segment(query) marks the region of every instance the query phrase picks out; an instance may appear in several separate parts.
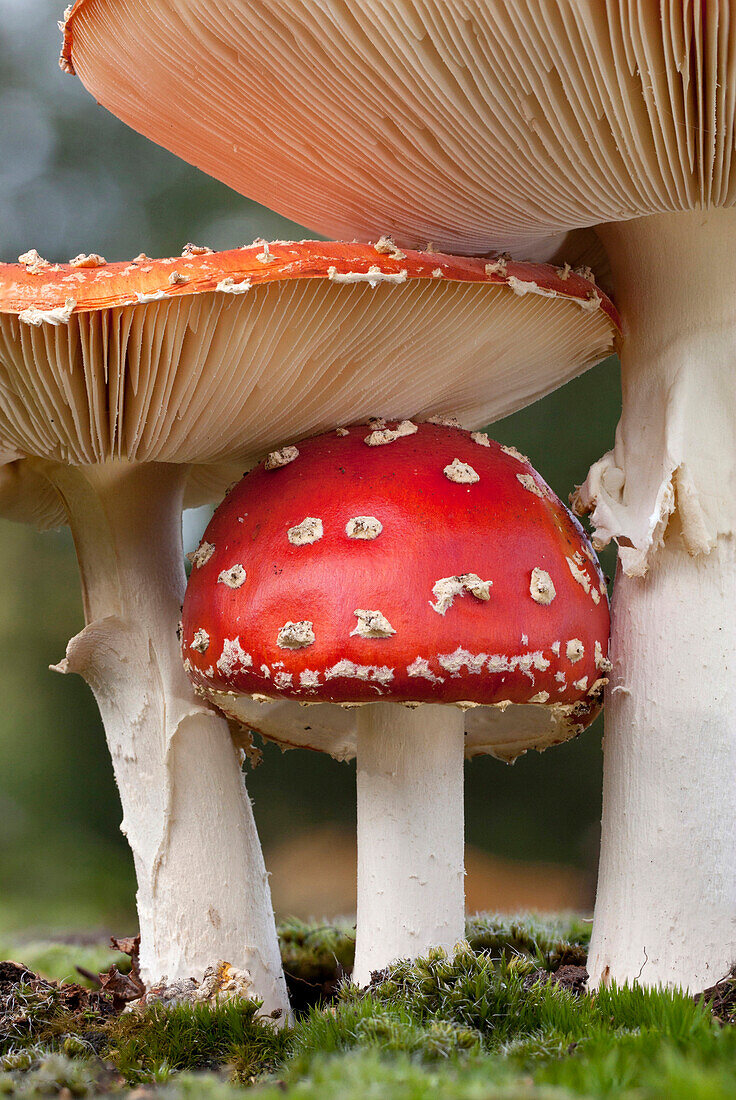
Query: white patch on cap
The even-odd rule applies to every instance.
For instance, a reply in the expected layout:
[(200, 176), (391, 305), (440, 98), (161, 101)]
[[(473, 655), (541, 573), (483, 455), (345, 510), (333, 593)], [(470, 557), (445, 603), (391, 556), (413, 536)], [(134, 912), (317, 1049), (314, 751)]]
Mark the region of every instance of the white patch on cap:
[(528, 635), (524, 633), (524, 634), (521, 635), (521, 644), (524, 646), (528, 646)]
[(517, 479), (526, 490), (541, 498), (544, 498), (545, 494), (543, 490), (538, 484), (533, 476), (529, 474), (516, 474)]
[(591, 267), (587, 265), (578, 265), (573, 270), (574, 274), (594, 284), (596, 283), (596, 277)]
[(560, 656), (560, 641), (556, 641), (551, 645), (551, 650), (555, 656)]
[(429, 601), (433, 610), (439, 614), (444, 616), (447, 610), (452, 606), (455, 596), (463, 596), (465, 592), (469, 592), (481, 601), (488, 601), (490, 597), (490, 591), (493, 581), (483, 581), (475, 572), (461, 575), (447, 577), (439, 579), (433, 586), (432, 592), (437, 602), (433, 604)]
[(454, 458), (452, 463), (446, 466), (443, 471), (445, 475), (449, 480), (459, 484), (474, 484), (480, 480), (478, 473), (469, 464), (461, 462), (458, 458)]
[(342, 659), (333, 666), (325, 671), (325, 680), (337, 678), (353, 678), (373, 683), (388, 684), (394, 677), (394, 669), (384, 666), (373, 666), (359, 665), (347, 659)]
[(543, 652), (540, 650), (535, 652), (510, 657), (506, 655), (493, 655), (488, 658), (488, 670), (493, 673), (521, 671), (525, 675), (534, 683), (535, 678), (532, 670), (546, 671), (550, 663), (544, 656)]
[(549, 692), (545, 691), (541, 691), (530, 697), (529, 702), (532, 703), (544, 704), (550, 699)]
[(168, 279), (169, 283), (173, 286), (187, 284), (189, 281), (188, 277), (175, 270), (176, 271), (171, 272)]
[(339, 426), (336, 430), (336, 434), (341, 437), (349, 436), (349, 431), (345, 428)]
[(565, 557), (572, 575), (576, 582), (581, 585), (585, 592), (590, 595), (593, 601), (596, 606), (600, 601), (600, 594), (587, 573), (581, 566), (584, 560), (581, 554), (577, 553), (572, 557)]
[(221, 655), (217, 662), (217, 668), (223, 675), (228, 676), (232, 674), (238, 664), (243, 668), (252, 667), (252, 659), (251, 655), (243, 650), (239, 637), (232, 639), (225, 639)]
[(199, 653), (204, 654), (208, 649), (210, 641), (210, 637), (207, 631), (200, 627), (195, 633), (192, 641), (190, 645), (191, 649)]
[(407, 674), (411, 677), (423, 678), (434, 683), (444, 683), (444, 678), (436, 675), (432, 672), (428, 662), (425, 658), (417, 656), (415, 660), (407, 667)]
[(287, 621), (279, 631), (277, 637), (277, 644), (280, 648), (289, 649), (298, 649), (308, 647), (316, 641), (312, 621)]
[(485, 433), (476, 431), (471, 433), (471, 438), (473, 442), (483, 447), (490, 448), (491, 443), (489, 437)]
[(33, 248), (18, 256), (18, 262), (24, 264), (29, 274), (38, 274), (42, 270), (51, 266), (50, 262), (41, 256), (35, 248)]
[(496, 260), (485, 264), (485, 271), (486, 275), (492, 275), (497, 274), (505, 277), (507, 274), (507, 262), (511, 260), (511, 255), (507, 252), (502, 252)]
[[(591, 548), (586, 544), (588, 543), (583, 543), (581, 548), (582, 552), (585, 556), (592, 564), (596, 565), (596, 559)], [(578, 494), (573, 494), (571, 495), (575, 496)]]
[(431, 271), (431, 278), (435, 279), (442, 278), (444, 274), (442, 268), (437, 267)]
[(308, 516), (301, 523), (289, 529), (287, 535), (288, 540), (292, 545), (297, 546), (312, 544), (321, 539), (324, 533), (322, 520), (319, 518)]
[(563, 685), (566, 684), (566, 677), (564, 672), (560, 671), (555, 673), (555, 680)]
[(315, 670), (305, 669), (300, 674), (300, 686), (307, 688), (315, 688), (320, 686), (319, 672)]
[(555, 297), (555, 291), (540, 286), (535, 281), (523, 280), (515, 276), (509, 276), (507, 280), (508, 287), (518, 296), (523, 296), (530, 293), (545, 297)]
[(480, 674), (488, 657), (487, 653), (474, 654), (459, 647), (451, 654), (438, 655), (439, 665), (457, 679), (464, 667), (470, 674)]
[(573, 686), (576, 690), (583, 691), (587, 690), (588, 684), (588, 677), (586, 676), (578, 680), (573, 683)]
[(601, 307), (602, 301), (601, 297), (595, 290), (591, 290), (586, 299), (574, 298), (573, 301), (580, 306), (583, 311), (591, 313), (596, 311)]
[(34, 327), (39, 327), (45, 323), (55, 326), (68, 324), (77, 304), (76, 300), (68, 298), (63, 306), (54, 307), (48, 310), (41, 310), (35, 307), (31, 307), (18, 313), (18, 321)]
[(428, 418), (426, 422), (439, 426), (443, 426), (453, 428), (461, 428), (460, 422), (456, 417), (447, 415), (436, 415)]
[(584, 656), (584, 645), (580, 639), (575, 638), (567, 641), (566, 652), (566, 656), (571, 663), (575, 663)]
[(287, 446), (280, 450), (269, 453), (265, 461), (264, 466), (266, 470), (274, 470), (285, 466), (291, 463), (300, 455), (297, 446)]
[(393, 240), (390, 236), (384, 235), (373, 245), (376, 252), (387, 255), (392, 259), (399, 261), (406, 258), (405, 253), (398, 248)]
[(383, 529), (383, 525), (376, 517), (370, 516), (357, 516), (350, 519), (346, 525), (346, 533), (349, 538), (359, 540), (373, 540), (379, 536)]
[(520, 462), (524, 463), (528, 463), (529, 461), (528, 457), (520, 452), (517, 448), (511, 445), (501, 445), (501, 450), (509, 456), (514, 458)]
[(381, 446), (395, 441), (403, 437), (412, 435), (416, 433), (418, 429), (416, 424), (409, 420), (405, 420), (398, 423), (396, 429), (390, 429), (386, 428), (374, 430), (365, 438), (364, 442), (369, 446)]
[(80, 253), (69, 261), (69, 265), (74, 268), (90, 269), (100, 267), (105, 265), (106, 261), (104, 257), (98, 254), (88, 254)]
[(382, 417), (370, 417), (367, 422), (367, 426), (372, 430), (380, 430), (387, 427), (387, 421)]
[(594, 652), (594, 661), (596, 668), (604, 672), (610, 672), (612, 669), (612, 663), (609, 658), (603, 655), (602, 647), (600, 641), (596, 640)]
[(536, 566), (532, 571), (530, 586), (530, 593), (534, 601), (542, 605), (549, 605), (554, 599), (556, 595), (556, 590), (553, 582), (548, 572)]
[(274, 262), (276, 258), (271, 254), (268, 242), (264, 241), (263, 244), (263, 248), (262, 252), (256, 255), (256, 259), (263, 264), (268, 264)]
[(165, 290), (157, 290), (159, 291), (147, 292), (135, 292), (136, 298), (138, 304), (146, 304), (168, 299)]
[(222, 571), (218, 577), (218, 583), (223, 584), (232, 589), (239, 589), (246, 580), (246, 571), (242, 564), (236, 564), (228, 569)]
[(274, 675), (274, 688), (282, 690), (291, 686), (293, 678), (293, 674), (280, 671)]
[(352, 631), (350, 636), (357, 635), (364, 638), (383, 638), (393, 636), (397, 632), (380, 611), (374, 610), (356, 609), (354, 613), (358, 620), (356, 628)]
[(239, 295), (245, 293), (251, 289), (252, 285), (250, 278), (246, 278), (236, 283), (233, 277), (230, 276), (225, 278), (216, 285), (216, 291), (227, 294), (234, 295)]
[(188, 674), (192, 672), (193, 668), (192, 663), (188, 657), (184, 659), (183, 664), (184, 669)]
[(260, 672), (266, 679), (270, 679), (271, 675), (271, 670), (267, 664), (262, 664), (260, 667)]
[(385, 273), (376, 265), (371, 265), (366, 273), (354, 272), (339, 273), (334, 266), (329, 266), (327, 274), (330, 281), (341, 284), (367, 283), (373, 288), (377, 287), (381, 282), (396, 285), (406, 282), (408, 275), (408, 271), (404, 269), (397, 273)]
[(215, 546), (204, 539), (195, 552), (189, 555), (189, 559), (194, 567), (198, 569), (208, 563), (215, 551)]

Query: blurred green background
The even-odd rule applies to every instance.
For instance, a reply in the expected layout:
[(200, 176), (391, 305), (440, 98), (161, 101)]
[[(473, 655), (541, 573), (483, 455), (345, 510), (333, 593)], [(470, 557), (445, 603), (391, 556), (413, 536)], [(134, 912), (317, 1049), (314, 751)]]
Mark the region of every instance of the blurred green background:
[[(0, 933), (111, 928), (121, 933), (134, 926), (134, 882), (131, 859), (118, 829), (121, 812), (102, 729), (91, 694), (79, 678), (54, 675), (47, 666), (61, 658), (67, 639), (83, 626), (74, 551), (68, 531), (43, 534), (0, 520)], [(62, 74), (57, 65), (59, 4), (43, 0), (0, 0), (0, 259), (13, 260), (30, 246), (54, 261), (94, 250), (115, 261), (144, 251), (155, 256), (177, 255), (187, 240), (227, 249), (256, 238), (302, 238), (306, 231), (215, 183), (139, 137), (97, 106), (78, 81)], [(532, 900), (539, 874), (521, 861), (562, 864), (573, 870), (550, 872), (563, 886), (574, 871), (571, 901), (584, 906), (592, 901), (600, 814), (601, 720), (581, 738), (539, 756), (533, 752), (510, 767), (484, 757), (467, 765), (467, 835), (477, 857), (470, 877), (484, 879), (482, 895), (507, 908), (516, 881), (530, 884)], [(354, 825), (354, 768), (315, 754), (266, 749), (263, 765), (247, 777), (267, 857), (271, 859), (277, 905), (315, 912), (350, 903), (309, 885), (341, 873), (324, 855), (343, 839), (349, 863)], [(611, 446), (620, 403), (618, 364), (612, 359), (538, 404), (493, 426), (492, 436), (523, 450), (563, 499), (585, 476), (589, 465)], [(187, 522), (188, 541), (193, 544), (200, 515)], [(300, 869), (301, 893), (290, 890), (295, 865)], [(484, 858), (483, 853), (519, 862), (508, 867)], [(609, 552), (602, 564), (610, 574), (615, 561)], [(322, 837), (309, 852), (308, 837)]]

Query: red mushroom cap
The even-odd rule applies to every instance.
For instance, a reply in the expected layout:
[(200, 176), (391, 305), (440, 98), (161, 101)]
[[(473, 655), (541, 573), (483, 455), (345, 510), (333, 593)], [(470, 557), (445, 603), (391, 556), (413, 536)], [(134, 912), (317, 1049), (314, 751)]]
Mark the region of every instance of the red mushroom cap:
[(318, 436), (276, 453), (246, 476), (218, 508), (196, 553), (184, 607), (182, 645), (190, 676), (201, 691), (232, 710), (233, 695), (348, 704), (375, 702), (563, 705), (575, 714), (578, 729), (588, 724), (598, 707), (602, 675), (608, 668), (609, 609), (604, 581), (584, 531), (524, 457), (482, 435), (439, 424), (379, 421)]

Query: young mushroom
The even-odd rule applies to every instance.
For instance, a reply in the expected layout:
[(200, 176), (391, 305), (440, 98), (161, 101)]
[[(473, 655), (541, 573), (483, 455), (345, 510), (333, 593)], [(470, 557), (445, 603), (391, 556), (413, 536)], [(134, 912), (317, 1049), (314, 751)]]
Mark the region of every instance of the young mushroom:
[[(736, 627), (726, 596), (736, 586), (736, 410), (734, 403), (736, 196), (733, 89), (736, 84), (736, 23), (730, 3), (581, 1), (467, 0), (461, 6), (441, 0), (353, 0), (349, 18), (337, 18), (331, 0), (292, 4), (271, 0), (232, 0), (227, 10), (190, 0), (149, 3), (78, 0), (67, 21), (64, 58), (103, 103), (129, 123), (241, 191), (326, 234), (373, 238), (378, 225), (402, 248), (426, 241), (461, 254), (508, 247), (514, 254), (549, 258), (560, 249), (596, 252), (597, 236), (605, 245), (627, 330), (623, 348), (623, 409), (614, 449), (593, 467), (577, 503), (591, 511), (598, 545), (617, 540), (620, 565), (614, 600), (613, 677), (607, 711), (603, 826), (599, 889), (588, 966), (593, 984), (610, 979), (704, 989), (728, 972), (735, 958), (736, 784), (723, 778), (736, 775), (736, 693), (722, 679), (736, 657)], [(197, 39), (198, 90), (191, 87), (186, 46)], [(264, 55), (279, 59), (254, 86), (251, 75)], [(311, 157), (300, 137), (309, 132)]]
[[(512, 264), (507, 275), (486, 271), (484, 261), (406, 253), (400, 260), (364, 245), (261, 243), (224, 253), (189, 245), (179, 258), (108, 264), (98, 257), (51, 265), (29, 251), (18, 265), (0, 265), (0, 439), (7, 458), (24, 457), (13, 473), (3, 468), (0, 502), (18, 518), (33, 519), (41, 511), (69, 519), (80, 564), (87, 627), (71, 643), (59, 670), (81, 672), (96, 694), (105, 724), (137, 875), (142, 974), (146, 982), (195, 976), (220, 959), (251, 973), (254, 992), (269, 1010), (288, 1009), (266, 873), (238, 760), (225, 722), (194, 696), (181, 667), (176, 631), (185, 584), (181, 543), (181, 514), (184, 488), (195, 479), (211, 490), (225, 463), (241, 471), (290, 433), (297, 437), (367, 413), (377, 391), (391, 415), (405, 416), (413, 406), (431, 414), (454, 397), (467, 423), (477, 425), (526, 401), (526, 394), (552, 388), (610, 351), (616, 332), (616, 311), (604, 296), (594, 313), (585, 308), (592, 286), (584, 277), (561, 281), (553, 268)], [(530, 302), (514, 293), (511, 279), (527, 277), (547, 287), (548, 297)], [(297, 450), (292, 445), (273, 453), (268, 464), (283, 475)], [(219, 588), (237, 593), (241, 577), (231, 561)], [(208, 640), (201, 634), (197, 653), (205, 660)], [(206, 556), (202, 547), (194, 563), (195, 577)], [(55, 493), (39, 490), (44, 478)]]
[(418, 956), (434, 945), (454, 946), (464, 935), (463, 842), (463, 760), (482, 751), (510, 761), (521, 753), (564, 741), (587, 726), (598, 711), (606, 673), (609, 614), (605, 583), (581, 528), (521, 454), (480, 434), (437, 423), (378, 420), (301, 441), (289, 464), (267, 461), (246, 476), (218, 508), (202, 541), (200, 563), (190, 577), (183, 613), (182, 655), (198, 693), (231, 717), (282, 743), (328, 751), (341, 758), (357, 757), (358, 841), (358, 932), (354, 978), (360, 984), (395, 958)]

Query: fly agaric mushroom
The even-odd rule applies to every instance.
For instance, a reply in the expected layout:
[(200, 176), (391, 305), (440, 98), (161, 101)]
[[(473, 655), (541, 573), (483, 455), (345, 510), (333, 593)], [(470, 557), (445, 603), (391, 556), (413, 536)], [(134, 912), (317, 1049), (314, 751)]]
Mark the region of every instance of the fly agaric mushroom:
[[(612, 651), (616, 670), (607, 707), (603, 829), (599, 889), (588, 964), (592, 984), (609, 979), (703, 989), (728, 971), (736, 954), (734, 919), (736, 786), (722, 781), (736, 772), (736, 695), (721, 679), (736, 654), (736, 631), (723, 595), (736, 585), (736, 439), (732, 376), (735, 336), (736, 160), (733, 153), (736, 23), (730, 3), (533, 0), (355, 0), (348, 9), (332, 0), (231, 0), (226, 9), (191, 0), (158, 3), (78, 0), (68, 15), (63, 58), (100, 100), (130, 124), (243, 192), (324, 233), (366, 238), (381, 226), (403, 247), (430, 240), (457, 253), (495, 247), (547, 259), (568, 233), (594, 227), (607, 250), (628, 332), (623, 349), (623, 411), (615, 446), (591, 471), (578, 502), (591, 510), (598, 545), (617, 539), (620, 565), (614, 604)], [(186, 47), (196, 37), (199, 82), (192, 90)]]
[[(432, 945), (454, 946), (464, 935), (463, 842), (463, 758), (485, 751), (504, 759), (566, 740), (587, 726), (598, 711), (607, 665), (609, 614), (605, 584), (583, 531), (522, 455), (479, 434), (438, 424), (378, 420), (301, 441), (287, 462), (266, 462), (245, 477), (220, 505), (205, 533), (184, 603), (182, 641), (183, 660), (199, 694), (229, 715), (288, 745), (298, 744), (357, 759), (358, 835), (358, 923), (354, 979), (361, 984), (394, 959), (422, 954)], [(257, 709), (271, 699), (286, 700), (268, 725), (258, 722)]]
[[(364, 414), (377, 391), (392, 415), (404, 416), (414, 405), (429, 415), (454, 399), (467, 423), (477, 426), (557, 384), (610, 352), (617, 327), (614, 307), (583, 278), (560, 279), (553, 268), (511, 264), (506, 272), (488, 271), (483, 261), (410, 253), (397, 257), (362, 245), (262, 243), (218, 255), (190, 245), (178, 259), (50, 264), (29, 252), (21, 265), (0, 265), (0, 434), (4, 452), (25, 456), (22, 469), (48, 479), (60, 497), (76, 542), (88, 627), (71, 642), (61, 670), (81, 672), (92, 686), (103, 715), (124, 810), (124, 828), (136, 861), (143, 979), (200, 977), (207, 966), (222, 958), (252, 974), (255, 992), (270, 1010), (287, 1006), (265, 869), (227, 725), (194, 697), (182, 670), (175, 633), (184, 587), (180, 540), (182, 492), (187, 478), (209, 477), (215, 463), (251, 463), (290, 431), (295, 437)], [(530, 280), (543, 296), (521, 296), (515, 286)], [(288, 448), (272, 459), (275, 466), (288, 460)]]

